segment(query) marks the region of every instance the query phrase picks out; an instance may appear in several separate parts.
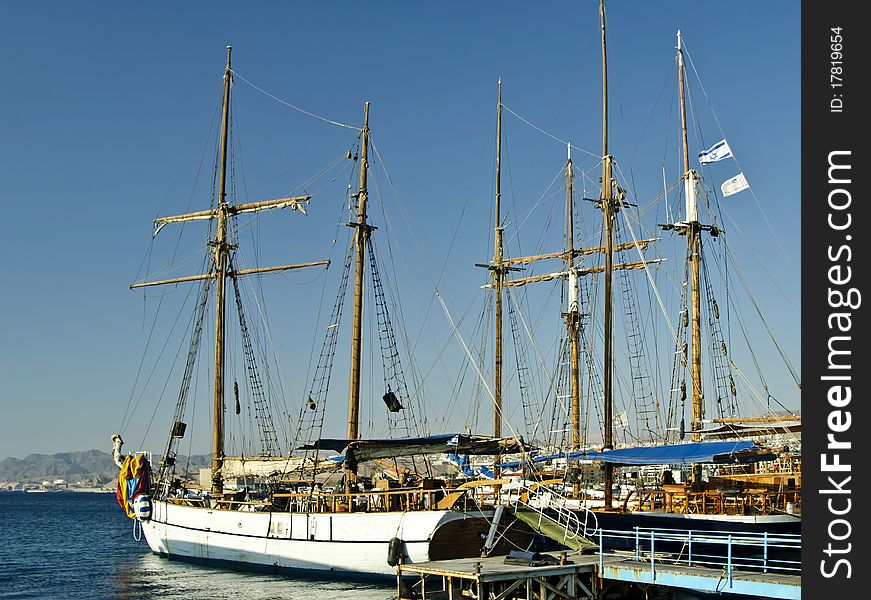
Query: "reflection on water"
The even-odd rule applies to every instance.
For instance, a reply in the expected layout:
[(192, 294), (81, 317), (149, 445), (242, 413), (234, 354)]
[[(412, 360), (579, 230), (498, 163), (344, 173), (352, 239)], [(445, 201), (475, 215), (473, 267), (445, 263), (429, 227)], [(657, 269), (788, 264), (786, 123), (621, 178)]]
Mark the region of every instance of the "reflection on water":
[(387, 581), (381, 582), (313, 579), (306, 577), (279, 576), (257, 573), (223, 570), (163, 558), (150, 554), (144, 554), (117, 565), (118, 569), (114, 578), (113, 597), (119, 600), (139, 600), (143, 598), (199, 598), (260, 600), (281, 599), (301, 600), (312, 599), (384, 600), (396, 597), (392, 585)]

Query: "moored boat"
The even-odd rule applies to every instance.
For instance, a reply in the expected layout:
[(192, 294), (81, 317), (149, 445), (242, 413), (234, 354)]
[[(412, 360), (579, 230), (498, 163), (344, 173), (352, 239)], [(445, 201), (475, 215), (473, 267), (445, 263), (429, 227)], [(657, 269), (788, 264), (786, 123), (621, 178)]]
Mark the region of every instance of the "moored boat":
[[(533, 533), (521, 525), (511, 528), (505, 522), (493, 524), (493, 502), (485, 505), (483, 488), (473, 481), (456, 486), (429, 474), (428, 453), (455, 451), (474, 454), (523, 452), (521, 440), (454, 434), (364, 441), (360, 434), (360, 385), (364, 266), (368, 261), (374, 281), (380, 331), (391, 327), (374, 257), (368, 241), (374, 228), (367, 221), (367, 179), (369, 139), (368, 102), (363, 127), (359, 129), (359, 189), (352, 197), (356, 210), (354, 232), (336, 305), (311, 391), (301, 408), (298, 430), (287, 453), (280, 453), (275, 424), (270, 417), (236, 281), (243, 276), (329, 264), (325, 261), (241, 270), (234, 266), (236, 243), (233, 216), (270, 209), (303, 210), (309, 195), (235, 204), (228, 202), (227, 184), (231, 89), (234, 75), (228, 46), (217, 166), (217, 205), (209, 210), (155, 219), (155, 234), (167, 224), (205, 220), (213, 227), (209, 242), (210, 269), (207, 274), (131, 285), (135, 287), (196, 281), (202, 284), (186, 368), (166, 448), (153, 472), (145, 453), (123, 456), (121, 435), (115, 435), (115, 460), (121, 470), (117, 496), (127, 515), (137, 521), (152, 552), (171, 558), (212, 562), (239, 568), (316, 571), (350, 575), (394, 575), (397, 563), (479, 555), (485, 543), (491, 553), (512, 542), (527, 544)], [(211, 464), (199, 483), (187, 480), (176, 471), (179, 445), (186, 433), (187, 397), (211, 287), (214, 291), (215, 314)], [(244, 355), (253, 397), (251, 409), (260, 440), (260, 456), (231, 456), (225, 447), (225, 418), (230, 398), (225, 357), (229, 282), (233, 283)], [(354, 310), (347, 438), (339, 441), (318, 439), (324, 420), (324, 408), (344, 290), (354, 263)], [(382, 352), (387, 351), (391, 369), (384, 398), (389, 418), (409, 408), (393, 339), (382, 340)], [(360, 465), (389, 461), (380, 471), (392, 471), (392, 477), (362, 476)], [(417, 456), (423, 463), (420, 469), (402, 469), (399, 460)], [(232, 385), (237, 417), (241, 413), (239, 386)], [(324, 476), (341, 478), (326, 486)], [(342, 453), (325, 459), (329, 448)]]

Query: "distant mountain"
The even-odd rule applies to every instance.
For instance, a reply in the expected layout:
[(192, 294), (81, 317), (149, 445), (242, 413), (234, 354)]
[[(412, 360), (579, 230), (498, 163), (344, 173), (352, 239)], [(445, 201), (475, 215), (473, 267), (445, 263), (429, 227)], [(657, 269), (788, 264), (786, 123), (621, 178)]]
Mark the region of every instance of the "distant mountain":
[[(118, 469), (110, 453), (97, 450), (87, 450), (75, 452), (64, 452), (53, 454), (32, 454), (22, 459), (11, 457), (0, 460), (0, 482), (39, 483), (45, 480), (65, 479), (68, 483), (83, 482), (100, 485), (114, 481), (118, 475)], [(196, 469), (209, 464), (209, 457), (205, 455), (195, 456), (190, 458), (190, 467), (196, 474)], [(188, 458), (180, 456), (177, 461), (182, 468), (188, 464)], [(160, 457), (155, 457), (153, 462), (158, 462)]]

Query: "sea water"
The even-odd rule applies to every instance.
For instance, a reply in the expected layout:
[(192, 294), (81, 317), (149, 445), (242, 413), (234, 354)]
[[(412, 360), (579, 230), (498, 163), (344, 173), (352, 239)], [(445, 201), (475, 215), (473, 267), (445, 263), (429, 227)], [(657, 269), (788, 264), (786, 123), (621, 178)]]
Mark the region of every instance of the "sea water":
[(384, 600), (395, 597), (395, 585), (390, 582), (328, 580), (223, 570), (158, 557), (151, 553), (144, 539), (136, 541), (133, 536), (133, 525), (110, 493), (62, 492), (32, 493), (10, 492), (0, 494), (0, 598), (118, 600), (183, 599), (227, 599), (240, 600), (279, 599), (302, 600), (313, 599)]

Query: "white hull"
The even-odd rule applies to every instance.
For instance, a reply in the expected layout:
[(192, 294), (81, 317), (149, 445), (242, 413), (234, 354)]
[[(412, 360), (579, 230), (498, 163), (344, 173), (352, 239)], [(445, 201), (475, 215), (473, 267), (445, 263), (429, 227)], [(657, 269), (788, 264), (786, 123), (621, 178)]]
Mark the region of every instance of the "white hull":
[(154, 500), (150, 519), (142, 522), (143, 532), (152, 551), (164, 556), (214, 562), (233, 563), (239, 567), (312, 570), (352, 574), (395, 575), (396, 569), (387, 563), (390, 538), (400, 538), (404, 543), (404, 563), (429, 561), (430, 542), (437, 529), (450, 522), (483, 517), (483, 513), (470, 514), (449, 510), (373, 513), (321, 513), (247, 512), (184, 506)]

